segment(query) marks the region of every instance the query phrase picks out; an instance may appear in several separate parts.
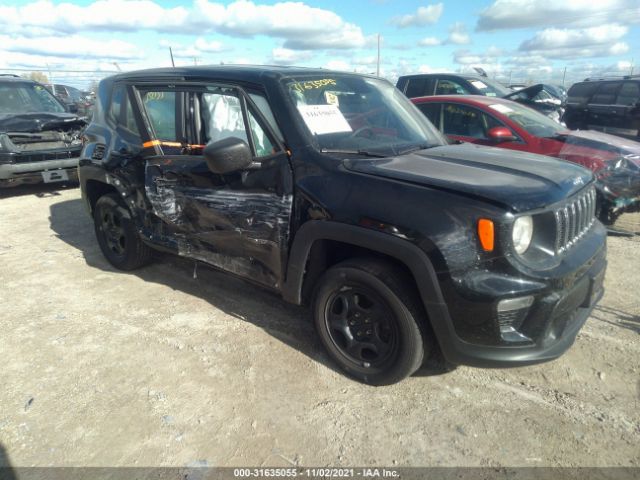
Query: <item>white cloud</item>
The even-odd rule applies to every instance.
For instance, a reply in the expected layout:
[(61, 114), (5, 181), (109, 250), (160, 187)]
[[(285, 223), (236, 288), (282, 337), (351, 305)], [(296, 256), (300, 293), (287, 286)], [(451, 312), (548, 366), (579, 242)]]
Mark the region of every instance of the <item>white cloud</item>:
[(59, 58), (77, 58), (112, 59), (116, 60), (141, 58), (142, 54), (135, 45), (119, 40), (101, 41), (76, 35), (65, 37), (47, 37), (37, 38), (19, 37), (15, 38), (0, 34), (0, 51), (17, 52), (25, 54), (48, 55)]
[(140, 29), (152, 29), (160, 31), (177, 31), (187, 18), (188, 12), (185, 8), (179, 7), (166, 9), (150, 0), (99, 0), (84, 6), (67, 3), (55, 4), (48, 0), (38, 0), (19, 7), (12, 7), (8, 6), (0, 7), (0, 24), (12, 27), (40, 27), (64, 33), (101, 30), (133, 31)]
[(450, 27), (449, 32), (450, 32), (446, 42), (452, 44), (459, 45), (470, 44), (470, 38), (467, 32), (466, 26), (461, 22), (456, 22)]
[(438, 46), (442, 44), (442, 41), (435, 37), (425, 37), (418, 42), (418, 45), (423, 46)]
[(307, 60), (313, 57), (313, 52), (309, 51), (295, 50), (280, 47), (272, 50), (271, 62), (275, 64), (288, 65), (293, 64)]
[(480, 13), (477, 25), (477, 31), (487, 31), (501, 29), (527, 28), (544, 26), (585, 27), (596, 26), (613, 22), (630, 24), (635, 23), (640, 23), (640, 5), (637, 0), (567, 0), (563, 1), (553, 0), (497, 0)]
[(615, 55), (619, 55), (627, 52), (629, 48), (625, 42), (620, 41), (627, 33), (629, 27), (613, 24), (580, 29), (566, 29), (549, 28), (539, 32), (530, 39), (523, 41), (518, 50), (541, 54), (549, 58), (566, 59)]
[(329, 10), (309, 6), (301, 2), (282, 2), (269, 5), (260, 5), (248, 0), (237, 0), (225, 6), (205, 0), (194, 0), (190, 7), (166, 8), (151, 0), (98, 0), (83, 6), (66, 3), (55, 4), (49, 0), (38, 0), (21, 6), (0, 6), (0, 27), (6, 32), (13, 32), (22, 29), (44, 29), (60, 34), (102, 30), (111, 32), (149, 30), (168, 33), (199, 34), (206, 32), (216, 32), (232, 36), (245, 37), (264, 35), (284, 39), (286, 48), (295, 49), (336, 48), (344, 49), (365, 46), (368, 41), (359, 26), (344, 21), (340, 16)]
[(397, 16), (391, 19), (391, 23), (401, 28), (413, 26), (419, 27), (434, 24), (437, 22), (442, 14), (444, 7), (442, 3), (430, 5), (424, 7), (419, 7), (415, 13)]
[(208, 41), (203, 38), (198, 38), (193, 46), (201, 52), (216, 53), (221, 52), (225, 50), (222, 42), (214, 40)]
[(348, 62), (341, 60), (330, 60), (332, 61), (329, 61), (325, 64), (325, 68), (332, 70), (346, 71), (350, 71), (354, 69), (352, 67)]

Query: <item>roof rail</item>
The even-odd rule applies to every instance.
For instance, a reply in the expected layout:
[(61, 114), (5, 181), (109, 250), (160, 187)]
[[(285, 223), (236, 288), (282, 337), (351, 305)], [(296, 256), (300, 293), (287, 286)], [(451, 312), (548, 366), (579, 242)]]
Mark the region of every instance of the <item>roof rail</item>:
[(11, 77), (20, 78), (19, 75), (8, 73), (0, 73), (0, 76), (7, 77)]
[(583, 81), (594, 81), (615, 80), (623, 80), (636, 78), (640, 78), (640, 75), (636, 74), (637, 75), (619, 75), (615, 76), (615, 75), (600, 77), (589, 77), (584, 79)]

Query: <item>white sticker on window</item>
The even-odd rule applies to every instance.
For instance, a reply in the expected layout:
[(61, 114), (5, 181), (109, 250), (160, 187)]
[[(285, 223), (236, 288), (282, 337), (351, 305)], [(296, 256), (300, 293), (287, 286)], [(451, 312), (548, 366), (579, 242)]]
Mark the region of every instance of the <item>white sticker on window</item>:
[(474, 86), (479, 89), (484, 89), (488, 86), (481, 81), (476, 80), (472, 80), (470, 83)]
[(309, 129), (315, 134), (323, 134), (343, 132), (351, 132), (352, 129), (336, 105), (299, 105), (298, 109)]
[(514, 111), (509, 106), (501, 104), (491, 104), (493, 105), (489, 105), (489, 107), (501, 113), (506, 114)]

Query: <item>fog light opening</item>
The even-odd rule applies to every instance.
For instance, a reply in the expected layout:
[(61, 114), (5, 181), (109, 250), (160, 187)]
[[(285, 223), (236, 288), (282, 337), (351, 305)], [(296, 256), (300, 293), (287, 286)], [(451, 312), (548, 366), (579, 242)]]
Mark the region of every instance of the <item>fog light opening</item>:
[(513, 342), (528, 342), (532, 340), (518, 331), (519, 330), (534, 300), (533, 296), (526, 296), (508, 299), (504, 299), (498, 302), (497, 307), (497, 314), (501, 337), (504, 341)]

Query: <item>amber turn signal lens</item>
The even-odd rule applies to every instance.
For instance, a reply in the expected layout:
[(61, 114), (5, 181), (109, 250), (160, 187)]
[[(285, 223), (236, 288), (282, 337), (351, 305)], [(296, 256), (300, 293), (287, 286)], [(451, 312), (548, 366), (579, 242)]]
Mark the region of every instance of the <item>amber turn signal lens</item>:
[(479, 219), (477, 226), (478, 236), (482, 247), (485, 251), (490, 252), (494, 250), (494, 224), (492, 220), (486, 219)]

